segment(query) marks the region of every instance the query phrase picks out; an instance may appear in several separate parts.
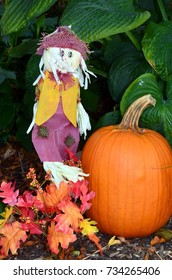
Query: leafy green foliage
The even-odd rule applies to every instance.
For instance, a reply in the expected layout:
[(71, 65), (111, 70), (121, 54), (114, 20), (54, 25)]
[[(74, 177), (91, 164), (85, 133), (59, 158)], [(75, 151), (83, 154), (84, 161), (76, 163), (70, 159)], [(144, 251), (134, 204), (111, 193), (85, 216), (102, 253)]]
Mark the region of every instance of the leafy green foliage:
[[(11, 92), (6, 90), (4, 92), (2, 91), (1, 90), (0, 99), (0, 135), (5, 135), (9, 132), (8, 131), (13, 124), (15, 116), (16, 111), (16, 107), (14, 103), (13, 102), (11, 94)], [(0, 88), (3, 90), (2, 86), (0, 84)]]
[[(140, 126), (148, 128), (153, 129), (159, 132), (164, 135), (172, 146), (172, 134), (171, 130), (172, 110), (172, 100), (170, 99), (165, 100), (159, 83), (154, 75), (150, 73), (151, 74), (144, 74), (140, 76), (128, 87), (123, 96), (120, 104), (122, 115), (131, 103), (138, 98), (148, 93), (152, 95), (156, 99), (156, 103), (155, 107), (148, 108), (142, 115), (140, 121)], [(170, 86), (171, 84), (171, 80), (169, 80)], [(171, 85), (170, 88), (171, 90)]]
[(28, 24), (31, 19), (40, 15), (48, 10), (56, 1), (57, 0), (40, 0), (36, 1), (32, 0), (12, 0), (14, 1), (10, 1), (6, 8), (1, 20), (1, 26), (3, 34), (9, 34), (15, 32), (16, 32)]
[[(0, 121), (0, 138), (3, 143), (13, 133), (28, 150), (32, 149), (31, 138), (25, 133), (32, 118), (32, 109), (35, 97), (33, 83), (39, 73), (39, 57), (34, 55), (41, 32), (53, 32), (58, 25), (71, 25), (75, 33), (82, 39), (90, 44), (91, 53), (87, 64), (89, 69), (97, 75), (96, 79), (92, 77), (92, 82), (87, 91), (81, 90), (81, 97), (84, 107), (89, 113), (92, 125), (92, 130), (89, 134), (101, 126), (118, 123), (130, 103), (142, 95), (151, 93), (157, 101), (155, 108), (148, 108), (141, 118), (141, 125), (146, 126), (163, 134), (171, 144), (170, 122), (172, 122), (171, 107), (172, 86), (171, 82), (172, 68), (171, 58), (172, 44), (171, 27), (172, 12), (169, 0), (161, 0), (157, 1), (151, 0), (110, 0), (106, 1), (100, 0), (93, 0), (85, 1), (75, 0), (63, 1), (63, 7), (61, 7), (61, 1), (47, 0), (32, 1), (28, 0), (14, 0), (0, 5), (0, 12), (1, 20), (0, 24), (2, 36), (0, 43), (1, 50), (0, 57), (0, 76), (1, 102), (0, 111), (2, 117)], [(137, 86), (141, 78), (145, 83), (143, 87)]]
[(16, 76), (14, 72), (7, 70), (3, 69), (0, 65), (0, 85), (2, 83), (7, 79), (14, 79), (15, 81), (16, 77)]
[(107, 113), (102, 116), (98, 121), (95, 127), (95, 129), (97, 129), (108, 125), (112, 125), (120, 123), (121, 119), (121, 115), (119, 110), (115, 110), (111, 112), (109, 112)]
[[(17, 1), (9, 1), (6, 5), (0, 4), (0, 12), (1, 20), (0, 24), (2, 36), (0, 39), (0, 46), (1, 50), (0, 57), (0, 98), (1, 102), (0, 109), (0, 140), (3, 144), (12, 136), (16, 137), (27, 150), (32, 150), (33, 146), (31, 140), (31, 136), (26, 134), (26, 131), (31, 121), (35, 96), (34, 91), (33, 82), (38, 75), (39, 71), (38, 67), (40, 58), (34, 55), (36, 51), (38, 40), (38, 35), (40, 35), (40, 29), (44, 27), (51, 32), (53, 31), (57, 24), (57, 16), (50, 18), (41, 14), (57, 1)], [(41, 16), (36, 18), (39, 14)]]
[(92, 42), (112, 35), (128, 31), (134, 29), (142, 24), (150, 17), (150, 13), (148, 11), (138, 12), (134, 10), (133, 1), (131, 0), (106, 0), (108, 1), (100, 0), (80, 0), (82, 1), (74, 0), (70, 0), (64, 12), (60, 21), (61, 25), (72, 25), (72, 29), (77, 33), (80, 38), (88, 42)]
[(126, 50), (124, 53), (114, 60), (109, 71), (108, 80), (108, 84), (110, 93), (112, 97), (116, 102), (120, 102), (122, 96), (125, 90), (130, 84), (133, 80), (133, 79), (146, 72), (153, 72), (153, 70), (147, 62), (144, 57), (142, 53), (136, 49), (131, 48), (133, 49)]
[(161, 78), (163, 80), (167, 80), (170, 74), (171, 76), (172, 72), (172, 60), (171, 56), (172, 50), (172, 24), (171, 20), (166, 22), (157, 23), (151, 22), (145, 30), (145, 34), (142, 41), (143, 48), (143, 52), (146, 59), (152, 67)]

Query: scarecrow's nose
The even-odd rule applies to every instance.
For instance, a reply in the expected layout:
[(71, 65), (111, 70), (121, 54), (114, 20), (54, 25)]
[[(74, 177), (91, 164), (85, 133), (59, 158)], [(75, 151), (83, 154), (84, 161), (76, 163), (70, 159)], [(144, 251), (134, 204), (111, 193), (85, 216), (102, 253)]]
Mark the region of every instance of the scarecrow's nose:
[(62, 58), (62, 60), (66, 62), (67, 60), (65, 55), (63, 55)]

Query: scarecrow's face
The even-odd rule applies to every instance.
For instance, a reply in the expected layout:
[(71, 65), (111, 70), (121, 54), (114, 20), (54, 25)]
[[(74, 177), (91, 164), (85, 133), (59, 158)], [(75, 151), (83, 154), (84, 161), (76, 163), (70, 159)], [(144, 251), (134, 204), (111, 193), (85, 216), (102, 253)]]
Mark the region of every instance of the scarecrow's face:
[(54, 72), (52, 71), (53, 67), (54, 69), (59, 71), (62, 73), (73, 72), (78, 69), (81, 59), (81, 55), (78, 51), (67, 48), (62, 48), (50, 47), (44, 51), (43, 58), (44, 64), (46, 68), (49, 72)]

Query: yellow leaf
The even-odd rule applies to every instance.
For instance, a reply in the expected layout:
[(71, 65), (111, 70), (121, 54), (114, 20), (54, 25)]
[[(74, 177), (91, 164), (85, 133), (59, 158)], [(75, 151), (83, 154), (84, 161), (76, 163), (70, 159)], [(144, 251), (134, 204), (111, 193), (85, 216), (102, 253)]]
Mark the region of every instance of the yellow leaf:
[(1, 218), (2, 217), (4, 218), (0, 219), (0, 228), (1, 228), (5, 225), (9, 218), (12, 213), (13, 209), (13, 207), (7, 208), (9, 207), (6, 207), (4, 212), (0, 214)]
[(110, 239), (108, 243), (108, 247), (113, 246), (111, 245), (121, 244), (121, 241), (116, 239), (115, 240), (116, 236), (114, 236), (111, 238)]
[(96, 221), (90, 220), (90, 218), (86, 219), (85, 219), (81, 221), (80, 222), (79, 226), (81, 230), (81, 233), (84, 235), (91, 235), (99, 231), (97, 227), (95, 226), (97, 223)]

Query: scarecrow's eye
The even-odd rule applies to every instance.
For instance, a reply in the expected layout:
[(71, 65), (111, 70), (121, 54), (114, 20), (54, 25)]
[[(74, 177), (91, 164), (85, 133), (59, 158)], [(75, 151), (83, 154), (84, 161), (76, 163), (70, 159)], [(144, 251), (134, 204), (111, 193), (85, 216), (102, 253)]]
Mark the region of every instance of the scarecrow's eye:
[(61, 57), (65, 56), (64, 55), (64, 50), (61, 50), (60, 53)]
[(72, 51), (69, 51), (68, 53), (68, 57), (71, 58), (72, 56)]

